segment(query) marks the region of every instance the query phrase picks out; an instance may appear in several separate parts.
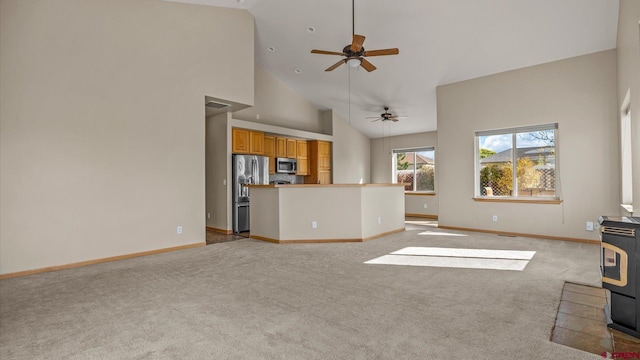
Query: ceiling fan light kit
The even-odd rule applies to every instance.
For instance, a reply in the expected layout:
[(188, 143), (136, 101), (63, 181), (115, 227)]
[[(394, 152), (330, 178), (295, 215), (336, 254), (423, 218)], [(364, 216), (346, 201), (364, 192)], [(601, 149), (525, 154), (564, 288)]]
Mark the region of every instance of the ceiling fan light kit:
[(346, 61), (349, 66), (350, 67), (355, 68), (361, 65), (361, 60), (358, 58), (349, 58), (351, 59), (347, 59)]

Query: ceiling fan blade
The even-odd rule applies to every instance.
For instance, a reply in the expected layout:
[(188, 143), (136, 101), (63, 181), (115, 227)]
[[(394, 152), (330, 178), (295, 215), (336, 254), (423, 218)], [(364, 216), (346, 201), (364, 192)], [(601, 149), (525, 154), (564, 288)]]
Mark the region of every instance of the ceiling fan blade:
[(397, 119), (405, 119), (409, 117), (405, 116), (393, 116), (390, 118)]
[(311, 53), (318, 54), (335, 55), (343, 56), (344, 54), (342, 53), (330, 51), (320, 50), (313, 49), (315, 50), (311, 50)]
[(373, 116), (369, 117), (366, 117), (366, 119), (380, 119), (380, 117), (378, 116)]
[(351, 45), (351, 49), (353, 52), (357, 52), (361, 50), (365, 39), (365, 36), (354, 34), (353, 36), (353, 40)]
[(398, 122), (399, 120), (396, 118), (391, 118), (390, 120), (394, 122)]
[(363, 55), (366, 56), (376, 56), (391, 55), (395, 55), (399, 54), (399, 49), (395, 48), (390, 48), (392, 49), (383, 49), (379, 50), (365, 51)]
[(378, 118), (374, 120), (371, 121), (374, 122), (382, 120), (382, 118)]
[(330, 67), (325, 70), (326, 71), (331, 71), (333, 70), (344, 63), (345, 63), (345, 59), (341, 60), (336, 63)]
[(376, 70), (376, 67), (364, 58), (361, 58), (361, 64), (360, 64), (363, 68), (369, 72)]

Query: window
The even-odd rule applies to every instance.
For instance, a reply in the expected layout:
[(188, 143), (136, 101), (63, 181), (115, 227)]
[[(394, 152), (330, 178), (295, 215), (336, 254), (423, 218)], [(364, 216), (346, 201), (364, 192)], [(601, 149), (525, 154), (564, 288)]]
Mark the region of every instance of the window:
[(537, 198), (556, 198), (557, 148), (557, 124), (550, 124), (509, 129), (482, 131), (475, 132), (476, 146), (476, 164), (475, 181), (476, 185), (475, 196), (480, 197)]
[(393, 183), (406, 183), (405, 191), (410, 191), (433, 192), (435, 189), (434, 185), (435, 173), (435, 152), (433, 147), (422, 148), (393, 150)]

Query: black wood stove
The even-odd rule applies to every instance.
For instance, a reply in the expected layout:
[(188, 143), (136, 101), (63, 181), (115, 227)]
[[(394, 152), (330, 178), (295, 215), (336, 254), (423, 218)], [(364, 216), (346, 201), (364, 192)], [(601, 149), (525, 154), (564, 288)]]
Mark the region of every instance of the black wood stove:
[(601, 261), (602, 287), (609, 290), (608, 303), (605, 307), (605, 312), (609, 327), (633, 336), (640, 339), (640, 276), (638, 272), (640, 268), (640, 217), (620, 217), (603, 216), (599, 218), (601, 237)]

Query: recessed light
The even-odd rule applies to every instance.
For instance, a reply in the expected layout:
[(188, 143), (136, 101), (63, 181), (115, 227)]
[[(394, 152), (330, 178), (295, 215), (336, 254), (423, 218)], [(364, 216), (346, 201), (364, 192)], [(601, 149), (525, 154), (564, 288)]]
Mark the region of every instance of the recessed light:
[(317, 30), (313, 27), (311, 26), (310, 25), (307, 29), (308, 32), (313, 33)]
[(269, 52), (275, 52), (275, 48), (272, 46), (268, 46), (267, 49)]
[(302, 70), (300, 69), (296, 69), (298, 68), (294, 69), (294, 72), (297, 74), (301, 74), (302, 72)]

